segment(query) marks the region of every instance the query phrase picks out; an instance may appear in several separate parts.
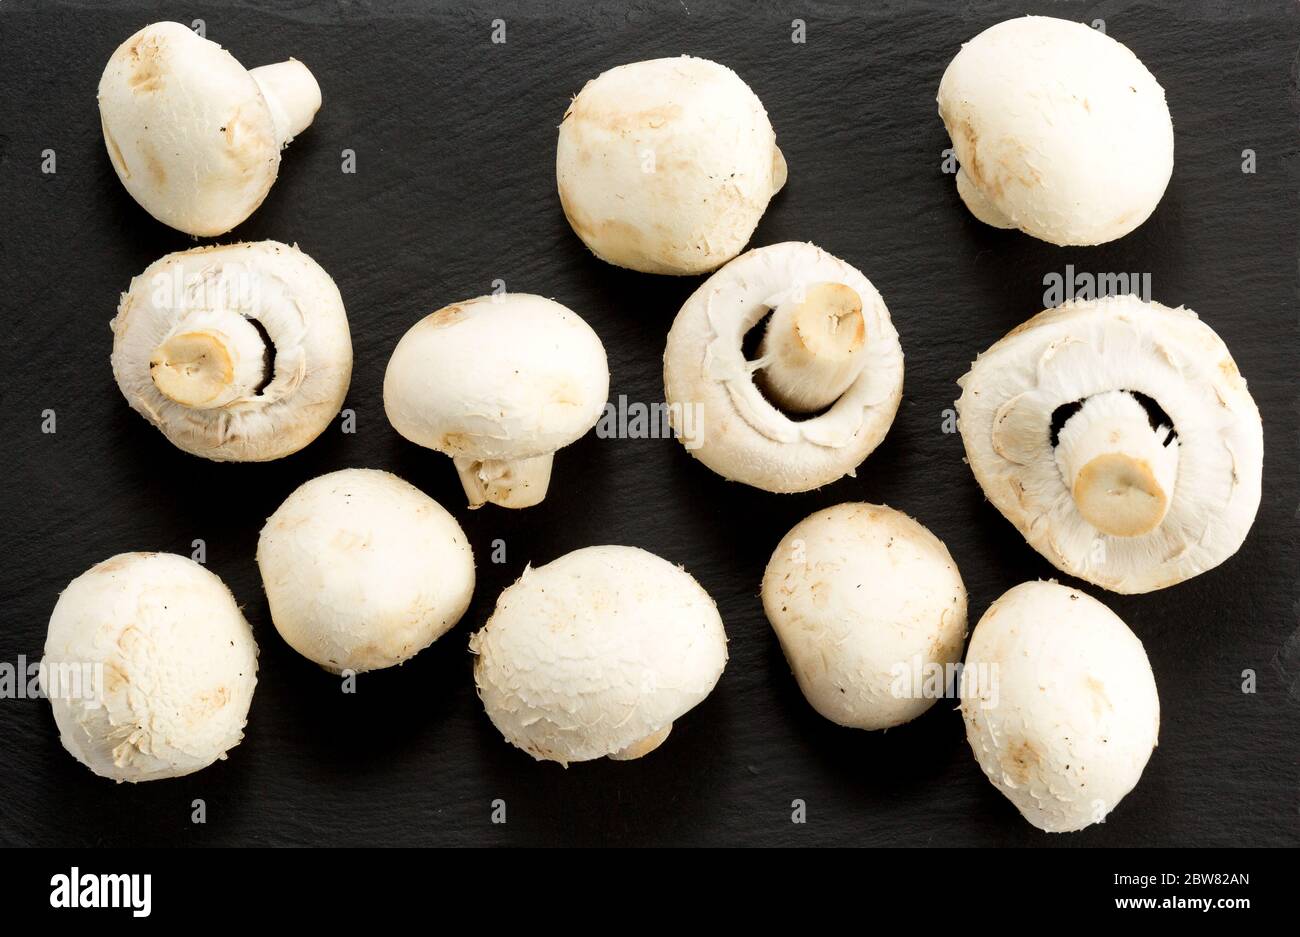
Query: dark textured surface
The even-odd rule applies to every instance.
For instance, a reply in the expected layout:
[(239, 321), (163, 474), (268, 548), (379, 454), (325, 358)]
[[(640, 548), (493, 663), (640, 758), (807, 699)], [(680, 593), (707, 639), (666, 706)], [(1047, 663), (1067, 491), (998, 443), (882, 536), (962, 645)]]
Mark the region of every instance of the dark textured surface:
[[(196, 5), (16, 3), (0, 3), (0, 295), (4, 318), (1, 470), (4, 486), (1, 661), (39, 656), (50, 609), (68, 580), (118, 551), (208, 549), (208, 562), (245, 606), (262, 648), (260, 677), (245, 740), (226, 761), (184, 780), (121, 787), (94, 777), (62, 750), (46, 702), (0, 700), (0, 844), (122, 844), (1276, 844), (1300, 842), (1300, 689), (1296, 689), (1297, 508), (1296, 15), (1291, 5), (1191, 4), (879, 4), (866, 13), (820, 3), (586, 5), (380, 7), (360, 2)], [(965, 744), (960, 716), (943, 702), (914, 724), (881, 735), (839, 729), (817, 717), (800, 696), (762, 613), (757, 587), (770, 550), (792, 523), (819, 507), (854, 499), (884, 502), (918, 517), (949, 545), (969, 588), (972, 623), (1006, 587), (1054, 572), (985, 501), (941, 421), (971, 357), (1042, 306), (1043, 275), (1072, 263), (1081, 270), (1150, 272), (1156, 300), (1196, 308), (1230, 346), (1264, 416), (1266, 450), (1263, 506), (1243, 551), (1219, 569), (1160, 594), (1102, 597), (1145, 641), (1163, 701), (1161, 742), (1137, 788), (1104, 825), (1065, 838), (1036, 833), (983, 777)], [(634, 275), (596, 262), (567, 228), (553, 188), (554, 131), (569, 96), (605, 67), (685, 51), (734, 66), (765, 102), (790, 165), (790, 184), (771, 206), (752, 243), (809, 239), (863, 269), (888, 302), (908, 360), (903, 405), (888, 439), (854, 477), (809, 495), (777, 496), (722, 482), (671, 441), (585, 438), (558, 456), (551, 496), (535, 510), (467, 512), (449, 460), (403, 442), (384, 420), (380, 381), (390, 351), (409, 324), (446, 302), (487, 292), (492, 280), (557, 298), (589, 319), (609, 350), (613, 397), (660, 400), (662, 344), (676, 309), (699, 281)], [(314, 126), (292, 145), (265, 205), (228, 238), (295, 240), (338, 281), (354, 330), (356, 435), (331, 430), (300, 454), (266, 465), (218, 465), (182, 454), (126, 406), (111, 379), (109, 319), (128, 280), (162, 254), (194, 243), (148, 218), (117, 182), (102, 147), (94, 94), (102, 65), (119, 42), (149, 20), (197, 18), (246, 65), (299, 57), (318, 75), (326, 102)], [(966, 38), (1026, 8), (1105, 25), (1143, 59), (1167, 89), (1177, 135), (1174, 179), (1155, 216), (1131, 236), (1098, 249), (1062, 249), (975, 223), (938, 165), (947, 140), (932, 100), (945, 64)], [(540, 765), (502, 742), (475, 700), (465, 642), (521, 567), (600, 541), (641, 545), (685, 566), (717, 600), (731, 639), (731, 661), (714, 695), (678, 723), (666, 747), (636, 764)], [(480, 565), (477, 597), (461, 626), (402, 668), (362, 677), (356, 696), (287, 648), (270, 623), (253, 556), (260, 523), (302, 480), (349, 465), (392, 469), (452, 509), (468, 530)], [(489, 43), (490, 20), (507, 19), (507, 44)], [(207, 800), (208, 824), (190, 824), (192, 799)], [(789, 42), (794, 16), (807, 19), (807, 44)], [(338, 171), (343, 147), (357, 151), (357, 174)], [(792, 799), (807, 801), (807, 825), (790, 823)], [(43, 149), (57, 151), (57, 175), (39, 172)], [(508, 823), (490, 823), (492, 799), (506, 800)], [(1242, 149), (1257, 151), (1258, 173), (1240, 172)], [(57, 411), (58, 434), (40, 433), (44, 409)], [(507, 563), (489, 562), (494, 538), (506, 542)], [(1243, 670), (1256, 671), (1258, 693), (1241, 692)]]

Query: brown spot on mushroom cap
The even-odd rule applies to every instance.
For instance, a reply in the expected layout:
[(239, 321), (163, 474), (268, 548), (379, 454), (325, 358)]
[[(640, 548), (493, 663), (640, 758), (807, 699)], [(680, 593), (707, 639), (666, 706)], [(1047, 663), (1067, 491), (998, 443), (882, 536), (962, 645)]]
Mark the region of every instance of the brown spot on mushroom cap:
[(676, 103), (668, 102), (638, 111), (629, 112), (604, 108), (590, 99), (581, 96), (571, 103), (564, 116), (565, 121), (571, 116), (594, 124), (617, 134), (621, 134), (640, 129), (658, 129), (682, 116), (682, 107)]
[[(1110, 710), (1114, 708), (1106, 692), (1105, 685), (1094, 677), (1089, 676), (1084, 680), (1091, 699), (1093, 715), (1099, 718), (1103, 715), (1103, 709)], [(1072, 600), (1078, 596), (1071, 596)]]
[(165, 165), (159, 157), (148, 140), (140, 140), (140, 148), (144, 156), (147, 170), (150, 177), (159, 188), (165, 185), (167, 176)]
[(1011, 745), (1008, 749), (1007, 756), (1001, 759), (1008, 777), (1016, 786), (1024, 786), (1028, 784), (1031, 776), (1037, 769), (1040, 759), (1039, 751), (1028, 739), (1021, 739), (1018, 744)]
[(163, 37), (155, 34), (141, 36), (129, 49), (130, 60), (128, 65), (129, 71), (127, 82), (132, 91), (138, 94), (154, 93), (161, 90), (163, 86)]
[(429, 328), (443, 328), (454, 324), (464, 319), (466, 314), (461, 305), (450, 305), (440, 309), (426, 317), (420, 325)]

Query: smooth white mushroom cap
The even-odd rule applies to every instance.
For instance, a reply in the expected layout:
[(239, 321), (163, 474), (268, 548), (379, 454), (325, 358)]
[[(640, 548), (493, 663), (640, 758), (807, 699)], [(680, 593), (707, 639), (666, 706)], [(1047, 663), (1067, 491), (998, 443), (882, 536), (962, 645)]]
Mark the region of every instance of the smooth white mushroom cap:
[[(1260, 501), (1263, 441), (1259, 412), (1224, 342), (1191, 311), (1122, 296), (1065, 304), (1034, 316), (983, 353), (959, 382), (963, 392), (956, 405), (968, 463), (989, 500), (1019, 529), (1029, 543), (1062, 571), (1117, 592), (1136, 593), (1165, 588), (1217, 566), (1237, 551), (1251, 527)], [(1060, 457), (1076, 421), (1091, 419), (1103, 408), (1091, 405), (1068, 419), (1052, 447), (1052, 421), (1059, 408), (1087, 401), (1107, 405), (1102, 397), (1115, 391), (1136, 392), (1152, 400), (1172, 421), (1178, 451), (1172, 472), (1155, 447), (1155, 456), (1134, 461), (1147, 470), (1131, 480), (1116, 479), (1113, 494), (1122, 498), (1155, 482), (1166, 502), (1156, 527), (1127, 537), (1095, 527), (1076, 502), (1077, 483)], [(1116, 422), (1110, 437), (1120, 446), (1131, 427)], [(1141, 427), (1154, 435), (1158, 426)]]
[[(794, 526), (776, 547), (766, 568), (762, 586), (763, 607), (806, 699), (822, 716), (840, 725), (865, 729), (885, 729), (908, 722), (928, 710), (945, 687), (947, 669), (959, 661), (966, 633), (967, 598), (957, 566), (943, 543), (918, 521), (886, 506), (848, 502), (816, 512)], [(937, 666), (946, 674), (937, 678), (930, 672)]]
[[(481, 297), (448, 306), (422, 319), (401, 338), (390, 359), (384, 378), (384, 409), (393, 427), (408, 440), (454, 457), (468, 491), (473, 484), (464, 476), (489, 473), (491, 464), (513, 464), (548, 455), (578, 439), (597, 423), (608, 397), (609, 372), (605, 352), (598, 336), (580, 316), (555, 301), (531, 294), (513, 293)], [(541, 493), (550, 474), (547, 462)]]
[(702, 701), (717, 683), (727, 659), (726, 638), (714, 601), (686, 571), (646, 551), (627, 546), (597, 546), (577, 550), (543, 566), (526, 568), (519, 580), (503, 591), (487, 624), (471, 638), (477, 688), (490, 719), (507, 740), (539, 760), (553, 760), (564, 764), (609, 756), (636, 757), (658, 745), (673, 722)]
[(1100, 31), (1077, 22), (1028, 15), (994, 25), (965, 44), (946, 69), (938, 91), (939, 110), (961, 167), (957, 177), (958, 192), (977, 219), (998, 227), (1012, 227), (1057, 245), (1094, 245), (1120, 238), (1143, 223), (1159, 203), (1173, 171), (1173, 129), (1162, 86), (1127, 47)]
[[(348, 322), (340, 294), (329, 275), (297, 247), (269, 241), (197, 248), (164, 256), (132, 280), (110, 325), (114, 334), (112, 365), (117, 384), (131, 406), (184, 451), (218, 461), (263, 461), (287, 456), (313, 441), (339, 413), (351, 379), (352, 352)], [(263, 386), (265, 363), (273, 363), (269, 381)]]
[(260, 205), (277, 177), (281, 147), (310, 124), (321, 103), (320, 90), (310, 72), (299, 62), (291, 61), (248, 71), (228, 52), (177, 22), (159, 22), (143, 28), (120, 45), (109, 60), (100, 81), (98, 95), (104, 140), (114, 169), (132, 197), (157, 220), (196, 236), (219, 236), (242, 222)]
[[(673, 426), (690, 453), (721, 476), (772, 492), (798, 492), (820, 487), (851, 473), (884, 438), (900, 404), (903, 380), (903, 354), (885, 302), (862, 272), (809, 243), (786, 242), (752, 250), (727, 264), (702, 284), (683, 305), (669, 333), (664, 358), (665, 393)], [(824, 413), (794, 420), (766, 399), (753, 379), (764, 361), (746, 361), (742, 345), (746, 333), (783, 302), (821, 283), (845, 284), (859, 295), (866, 330), (861, 369), (856, 379)]]
[(633, 63), (610, 69), (586, 84), (567, 109), (559, 128), (556, 173), (561, 205), (574, 231), (597, 256), (612, 264), (650, 273), (685, 275), (711, 271), (738, 254), (751, 237), (770, 200), (785, 182), (786, 168), (767, 115), (757, 96), (733, 70), (708, 60), (685, 56)]
[(266, 522), (259, 539), (257, 557), (274, 625), (289, 646), (330, 672), (375, 670), (404, 662), (457, 624), (470, 603), (476, 578), (473, 555), (464, 531), (450, 514), (420, 490), (386, 471), (350, 468), (314, 478), (297, 488)]
[[(62, 593), (51, 615), (41, 675), (65, 749), (96, 774), (119, 781), (137, 782), (187, 775), (223, 758), (241, 740), (256, 681), (258, 650), (250, 627), (221, 579), (191, 559), (167, 553), (122, 553), (98, 564), (72, 581)], [(77, 689), (70, 674), (75, 671), (97, 675)]]
[(974, 630), (966, 657), (961, 707), (971, 748), (987, 777), (1035, 827), (1050, 832), (1069, 832), (1100, 822), (1137, 783), (1158, 740), (1159, 702), (1153, 675), (1141, 642), (1115, 614), (1090, 596), (1053, 582), (1026, 582), (1008, 591), (989, 608)]

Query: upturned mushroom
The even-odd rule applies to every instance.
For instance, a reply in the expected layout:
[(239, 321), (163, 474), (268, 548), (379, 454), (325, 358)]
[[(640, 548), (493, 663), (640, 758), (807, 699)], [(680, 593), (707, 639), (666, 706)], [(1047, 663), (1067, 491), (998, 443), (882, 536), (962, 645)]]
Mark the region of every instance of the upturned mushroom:
[(664, 742), (675, 721), (703, 700), (717, 683), (727, 659), (726, 636), (716, 606), (704, 589), (684, 570), (644, 550), (623, 546), (596, 546), (577, 550), (539, 568), (527, 567), (520, 579), (503, 591), (484, 628), (471, 637), (470, 648), (475, 655), (475, 682), (488, 716), (507, 741), (538, 759), (566, 764), (602, 758), (629, 760), (644, 756)]
[(957, 566), (943, 543), (916, 520), (886, 506), (848, 502), (814, 513), (793, 527), (776, 547), (766, 568), (762, 586), (762, 604), (804, 696), (817, 712), (838, 725), (870, 730), (891, 728), (917, 718), (952, 688), (966, 633), (967, 597)]
[(321, 91), (310, 71), (295, 59), (246, 71), (231, 54), (177, 22), (159, 22), (143, 28), (120, 45), (109, 60), (99, 83), (98, 97), (104, 141), (114, 170), (132, 197), (156, 220), (195, 236), (219, 236), (242, 222), (260, 206), (277, 177), (283, 147), (311, 124), (321, 104)]
[(49, 699), (64, 748), (96, 774), (122, 783), (185, 776), (220, 760), (241, 741), (256, 681), (257, 647), (251, 629), (226, 585), (214, 574), (188, 558), (166, 553), (123, 553), (101, 562), (73, 580), (60, 596), (51, 615), (41, 670), (42, 687)]
[(959, 382), (963, 392), (956, 405), (968, 463), (987, 497), (1039, 552), (1062, 571), (1117, 592), (1140, 593), (1168, 587), (1221, 564), (1238, 550), (1250, 529), (1260, 501), (1263, 439), (1259, 412), (1225, 344), (1194, 312), (1122, 296), (1065, 304), (1034, 316), (982, 354)]
[(384, 407), (390, 423), (405, 439), (451, 456), (472, 509), (488, 502), (513, 509), (532, 506), (543, 500), (548, 489), (555, 452), (584, 435), (599, 419), (608, 396), (609, 374), (604, 348), (596, 334), (580, 316), (555, 301), (531, 294), (513, 293), (481, 297), (445, 307), (419, 321), (401, 338), (389, 361), (384, 380)]
[(476, 578), (473, 555), (464, 531), (450, 514), (420, 490), (386, 471), (350, 468), (314, 478), (297, 488), (266, 522), (258, 542), (257, 559), (275, 628), (291, 647), (326, 670), (362, 672), (401, 664), (456, 625), (470, 603)]
[(969, 743), (984, 774), (1036, 828), (1049, 832), (1073, 832), (1103, 820), (1136, 785), (1157, 743), (1160, 713), (1156, 685), (1143, 645), (1121, 619), (1094, 598), (1053, 582), (1026, 582), (1011, 589), (990, 606), (973, 632), (962, 676), (962, 711)]
[(352, 350), (347, 318), (340, 295), (330, 276), (298, 248), (272, 241), (197, 248), (164, 256), (132, 281), (111, 324), (113, 332), (112, 371), (128, 403), (183, 451), (218, 461), (264, 461), (287, 456), (313, 441), (339, 412), (351, 380)]
[(648, 273), (687, 275), (711, 271), (737, 255), (749, 241), (770, 200), (786, 181), (786, 165), (767, 114), (757, 96), (733, 70), (709, 60), (685, 56), (633, 63), (610, 69), (586, 84), (567, 109), (560, 124), (555, 171), (562, 208), (573, 229), (595, 255), (612, 264)]
[[(669, 333), (664, 358), (665, 393), (672, 425), (690, 453), (725, 478), (773, 492), (800, 492), (826, 485), (853, 471), (885, 437), (900, 403), (903, 380), (903, 354), (886, 305), (862, 272), (811, 244), (788, 242), (752, 250), (733, 260), (703, 283), (683, 305)], [(757, 360), (745, 359), (744, 337), (770, 313)]]
[(946, 69), (938, 90), (937, 105), (961, 167), (955, 176), (958, 194), (976, 219), (998, 228), (1014, 228), (1056, 245), (1095, 245), (1122, 237), (1141, 225), (1156, 208), (1173, 173), (1173, 126), (1162, 87), (1137, 57), (1120, 42), (1083, 24), (1047, 17), (1027, 16), (995, 24), (964, 45)]

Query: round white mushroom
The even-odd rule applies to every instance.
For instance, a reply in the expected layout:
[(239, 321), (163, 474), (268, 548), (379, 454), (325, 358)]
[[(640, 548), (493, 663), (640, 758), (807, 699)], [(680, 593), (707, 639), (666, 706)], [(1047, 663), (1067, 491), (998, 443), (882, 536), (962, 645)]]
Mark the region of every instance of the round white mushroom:
[(321, 92), (312, 74), (300, 61), (291, 60), (246, 71), (231, 54), (177, 22), (159, 22), (143, 28), (120, 45), (109, 60), (100, 81), (98, 95), (103, 134), (110, 161), (130, 195), (157, 220), (194, 236), (217, 236), (230, 230), (258, 209), (278, 175), (281, 148), (310, 125), (321, 103)]
[(614, 68), (591, 80), (572, 101), (560, 124), (556, 164), (557, 183), (563, 210), (573, 229), (593, 253), (609, 263), (648, 273), (687, 275), (711, 271), (737, 255), (749, 240), (773, 195), (785, 184), (786, 166), (765, 110), (754, 92), (729, 68), (708, 60), (684, 56), (632, 63)]
[(467, 610), (475, 585), (475, 565), (469, 541), (455, 518), (423, 492), (394, 475), (380, 470), (347, 469), (316, 477), (298, 487), (268, 519), (259, 537), (257, 558), (274, 625), (286, 642), (302, 655), (330, 672), (364, 672), (403, 663), (452, 628)]
[(687, 572), (646, 551), (626, 546), (596, 546), (577, 550), (539, 568), (527, 568), (519, 580), (503, 591), (485, 627), (471, 638), (470, 649), (476, 655), (475, 680), (487, 714), (506, 740), (538, 759), (566, 763), (609, 757), (618, 761), (638, 758), (660, 746), (676, 720), (703, 700), (717, 683), (727, 659), (726, 636), (714, 601)]
[(960, 383), (963, 392), (956, 405), (968, 462), (989, 500), (1019, 529), (1028, 542), (1060, 570), (1116, 592), (1139, 593), (1168, 587), (1216, 566), (1237, 552), (1253, 522), (1260, 501), (1263, 441), (1259, 412), (1223, 341), (1193, 313), (1125, 296), (1064, 304), (1023, 323), (977, 359)]
[(351, 379), (352, 351), (348, 322), (340, 294), (329, 275), (296, 247), (266, 241), (199, 248), (164, 256), (133, 279), (111, 324), (114, 335), (112, 366), (118, 385), (130, 405), (184, 451), (218, 461), (264, 461), (287, 456), (313, 441), (339, 412)]
[(1026, 582), (1008, 591), (988, 609), (973, 632), (962, 676), (962, 709), (969, 743), (984, 773), (1032, 825), (1048, 832), (1070, 832), (1102, 821), (1137, 783), (1158, 740), (1159, 704), (1154, 678), (1143, 645), (1121, 619), (1094, 598), (1053, 582)]
[(529, 507), (542, 501), (548, 488), (554, 453), (584, 435), (599, 419), (608, 396), (609, 374), (605, 352), (598, 336), (580, 316), (554, 301), (530, 294), (512, 293), (478, 298), (447, 306), (421, 320), (401, 338), (388, 364), (384, 381), (384, 407), (391, 425), (408, 440), (451, 456), (472, 509), (488, 502), (510, 508)]
[(1157, 206), (1169, 182), (1173, 165), (1173, 127), (1161, 85), (1127, 47), (1100, 31), (1079, 23), (1047, 17), (1027, 16), (996, 24), (965, 44), (946, 69), (938, 90), (938, 107), (961, 167), (956, 176), (958, 194), (977, 219), (998, 228), (1014, 228), (1056, 245), (1094, 245), (1120, 238), (1142, 224)]
[(51, 616), (41, 671), (42, 690), (48, 695), (64, 748), (96, 774), (120, 782), (148, 781), (191, 774), (221, 759), (241, 741), (256, 681), (257, 648), (252, 631), (221, 578), (188, 558), (166, 553), (126, 553), (109, 558), (73, 580), (60, 596)]
[[(690, 453), (721, 476), (772, 492), (799, 492), (817, 488), (850, 474), (885, 437), (900, 403), (903, 380), (903, 354), (886, 305), (862, 272), (811, 244), (788, 242), (751, 250), (712, 275), (686, 300), (669, 333), (664, 358), (665, 393), (672, 425)], [(742, 345), (746, 334), (771, 312), (757, 360), (746, 360)], [(801, 415), (824, 409), (822, 413), (795, 420), (786, 411)]]
[(793, 527), (773, 552), (762, 582), (763, 607), (805, 697), (818, 713), (839, 725), (870, 730), (896, 727), (921, 715), (949, 690), (966, 636), (967, 597), (957, 566), (943, 543), (919, 522), (887, 506), (848, 502), (814, 513)]

